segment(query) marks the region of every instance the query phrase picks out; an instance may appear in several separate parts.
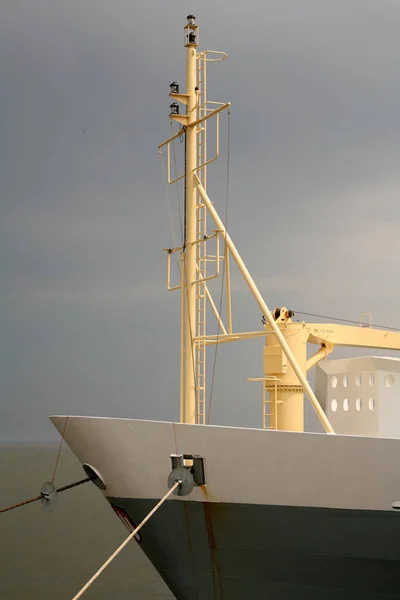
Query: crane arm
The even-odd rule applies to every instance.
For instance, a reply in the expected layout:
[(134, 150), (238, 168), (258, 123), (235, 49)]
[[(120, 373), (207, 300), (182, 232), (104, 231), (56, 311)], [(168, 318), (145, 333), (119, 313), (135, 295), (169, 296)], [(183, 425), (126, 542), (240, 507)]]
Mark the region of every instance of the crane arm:
[(369, 327), (361, 327), (341, 325), (315, 323), (317, 324), (307, 324), (305, 328), (308, 332), (308, 342), (318, 344), (327, 344), (337, 346), (346, 346), (370, 348), (393, 350), (400, 350), (400, 332), (377, 329)]

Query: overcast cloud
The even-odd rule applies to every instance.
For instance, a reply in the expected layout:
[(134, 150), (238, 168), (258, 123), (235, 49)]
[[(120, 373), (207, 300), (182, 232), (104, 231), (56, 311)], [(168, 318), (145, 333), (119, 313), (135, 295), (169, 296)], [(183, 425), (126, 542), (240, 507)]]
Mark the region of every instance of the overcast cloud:
[[(218, 1), (148, 0), (3, 0), (0, 9), (0, 278), (2, 297), (0, 312), (0, 441), (57, 439), (47, 415), (59, 413), (178, 419), (179, 299), (165, 290), (165, 257), (161, 249), (173, 244), (156, 145), (170, 135), (168, 91), (171, 80), (184, 81), (183, 26), (188, 12), (196, 13), (202, 47), (227, 51), (229, 60), (209, 68), (209, 99), (232, 102), (229, 230), (271, 308), (281, 305), (308, 312), (358, 319), (360, 313), (371, 311), (375, 322), (400, 327), (399, 302), (400, 224), (400, 78), (400, 3), (387, 0)], [(262, 375), (262, 344), (261, 340), (219, 348), (212, 421), (248, 425), (260, 424), (259, 390), (245, 379)], [(236, 325), (247, 330), (260, 328), (260, 312), (234, 273)], [(210, 192), (221, 214), (225, 214), (225, 139), (221, 165), (210, 173)], [(176, 237), (179, 231), (174, 190), (172, 192)]]

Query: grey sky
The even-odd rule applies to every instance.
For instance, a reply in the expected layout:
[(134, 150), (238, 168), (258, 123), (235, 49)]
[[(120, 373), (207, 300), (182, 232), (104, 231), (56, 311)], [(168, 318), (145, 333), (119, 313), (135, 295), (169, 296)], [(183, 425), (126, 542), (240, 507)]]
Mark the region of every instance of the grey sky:
[[(183, 27), (187, 13), (194, 12), (200, 25), (201, 47), (227, 51), (230, 60), (210, 68), (209, 99), (232, 101), (232, 132), (229, 228), (270, 307), (285, 304), (299, 310), (357, 319), (361, 312), (372, 311), (375, 322), (400, 327), (398, 311), (400, 244), (399, 106), (400, 4), (389, 0), (292, 0), (286, 2), (170, 1), (86, 0), (3, 0), (0, 9), (0, 112), (1, 333), (0, 370), (0, 439), (56, 439), (47, 415), (67, 413), (170, 419), (178, 416), (179, 300), (165, 291), (165, 256), (160, 249), (173, 244), (156, 145), (169, 135), (169, 81), (184, 82)], [(219, 350), (213, 409), (213, 422), (259, 424), (259, 390), (244, 379), (261, 375), (262, 343), (246, 343)], [(260, 312), (235, 278), (236, 325), (248, 329), (260, 327)], [(225, 213), (224, 164), (222, 160), (210, 188), (219, 211)]]

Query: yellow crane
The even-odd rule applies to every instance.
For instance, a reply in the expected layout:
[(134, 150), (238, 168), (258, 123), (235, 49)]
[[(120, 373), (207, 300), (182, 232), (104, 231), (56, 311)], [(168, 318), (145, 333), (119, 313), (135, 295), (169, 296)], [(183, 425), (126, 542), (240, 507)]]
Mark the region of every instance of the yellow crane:
[[(400, 332), (383, 330), (364, 325), (358, 326), (318, 323), (292, 322), (293, 312), (284, 307), (272, 311), (273, 317), (304, 376), (315, 366), (329, 355), (336, 346), (357, 347), (393, 350), (400, 350)], [(304, 431), (304, 387), (300, 382), (273, 330), (267, 321), (265, 326), (266, 332), (266, 344), (264, 348), (264, 390), (269, 393), (269, 398), (266, 402), (270, 409), (265, 415), (269, 417), (270, 428), (282, 430), (297, 431)], [(320, 345), (318, 351), (307, 360), (307, 343)], [(328, 432), (333, 433), (327, 427), (323, 424)]]

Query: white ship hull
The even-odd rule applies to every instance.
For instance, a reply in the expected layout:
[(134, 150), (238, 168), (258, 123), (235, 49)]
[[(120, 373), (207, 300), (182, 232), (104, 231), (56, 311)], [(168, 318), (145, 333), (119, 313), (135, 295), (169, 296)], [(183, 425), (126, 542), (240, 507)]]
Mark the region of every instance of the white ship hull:
[[(123, 509), (134, 523), (138, 523), (167, 491), (167, 479), (171, 469), (171, 454), (201, 455), (205, 460), (206, 486), (195, 487), (189, 496), (170, 499), (142, 529), (140, 545), (166, 582), (178, 600), (251, 599), (381, 599), (400, 598), (400, 515), (392, 510), (392, 503), (400, 499), (400, 439), (391, 439), (287, 432), (90, 417), (69, 417), (65, 433), (66, 441), (81, 463), (87, 463), (97, 470), (106, 484), (104, 494), (115, 509)], [(51, 417), (60, 434), (64, 430), (65, 416)]]

